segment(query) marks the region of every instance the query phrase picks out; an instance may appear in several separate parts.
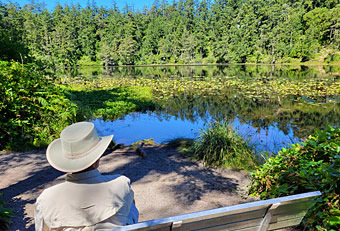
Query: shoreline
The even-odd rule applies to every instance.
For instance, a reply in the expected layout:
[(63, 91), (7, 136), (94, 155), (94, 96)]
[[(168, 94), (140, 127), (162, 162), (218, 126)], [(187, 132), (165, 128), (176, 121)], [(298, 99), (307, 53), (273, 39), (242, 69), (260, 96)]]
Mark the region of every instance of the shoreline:
[[(273, 63), (275, 64), (267, 63), (205, 63), (207, 64), (202, 63), (182, 64), (174, 64), (170, 63), (166, 64), (146, 64), (126, 65), (111, 65), (107, 67), (148, 67), (175, 66), (219, 66), (240, 65), (244, 65), (265, 66), (340, 66), (340, 62), (329, 63), (319, 62), (314, 63), (310, 62), (306, 63), (301, 63), (297, 62), (299, 63)], [(77, 65), (74, 67), (106, 67), (103, 65), (97, 64), (99, 65)], [(65, 68), (69, 68), (71, 67), (67, 67)]]

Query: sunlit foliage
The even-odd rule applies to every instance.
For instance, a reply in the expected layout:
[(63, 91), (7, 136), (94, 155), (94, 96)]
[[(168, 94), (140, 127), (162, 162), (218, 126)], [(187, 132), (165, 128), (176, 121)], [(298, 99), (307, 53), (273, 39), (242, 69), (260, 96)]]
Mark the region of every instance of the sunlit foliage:
[(249, 192), (254, 195), (259, 195), (261, 199), (265, 199), (313, 191), (321, 191), (322, 195), (308, 212), (302, 223), (303, 230), (339, 230), (340, 226), (340, 186), (339, 182), (340, 176), (340, 128), (327, 127), (325, 130), (318, 130), (307, 138), (304, 143), (292, 145), (289, 149), (283, 149), (277, 154), (267, 159), (265, 164), (252, 173), (252, 181)]
[(57, 4), (53, 10), (49, 11), (41, 4), (34, 1), (22, 7), (12, 3), (0, 3), (0, 48), (6, 52), (1, 54), (3, 59), (7, 59), (9, 54), (6, 44), (11, 40), (17, 43), (15, 56), (16, 60), (29, 58), (22, 48), (23, 44), (29, 51), (29, 56), (44, 62), (48, 66), (54, 66), (97, 65), (101, 64), (107, 66), (121, 64), (156, 64), (175, 63), (180, 64), (197, 63), (287, 63), (314, 60), (322, 62), (339, 62), (331, 59), (324, 60), (328, 55), (332, 57), (339, 54), (340, 33), (339, 24), (340, 6), (337, 0), (322, 1), (256, 0), (209, 1), (205, 0), (199, 1), (188, 0), (168, 1), (154, 1), (153, 6), (137, 11), (127, 5), (121, 10), (114, 4), (109, 8), (90, 3), (83, 8), (79, 5)]

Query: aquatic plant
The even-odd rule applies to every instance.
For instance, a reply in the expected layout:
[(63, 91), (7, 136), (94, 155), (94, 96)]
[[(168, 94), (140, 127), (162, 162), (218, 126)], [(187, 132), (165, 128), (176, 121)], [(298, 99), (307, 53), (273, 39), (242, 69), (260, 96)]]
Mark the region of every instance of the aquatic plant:
[(259, 195), (261, 199), (265, 199), (313, 191), (321, 191), (322, 195), (308, 212), (302, 223), (303, 230), (340, 230), (340, 186), (339, 182), (340, 174), (340, 128), (327, 127), (325, 130), (318, 130), (307, 138), (303, 143), (293, 145), (287, 149), (283, 148), (278, 154), (273, 155), (265, 161), (267, 162), (259, 167), (251, 175), (251, 181), (249, 193), (252, 195)]
[(278, 96), (295, 100), (308, 99), (328, 101), (333, 101), (332, 97), (340, 95), (340, 82), (330, 78), (320, 79), (295, 80), (278, 78), (263, 78), (259, 77), (255, 79), (241, 79), (230, 77), (217, 77), (215, 78), (196, 79), (182, 78), (160, 78), (156, 79), (146, 78), (102, 78), (94, 80), (84, 80), (81, 82), (68, 84), (70, 88), (77, 87), (83, 89), (108, 89), (119, 86), (133, 86), (150, 87), (156, 99), (167, 99), (184, 95), (204, 97), (215, 96), (215, 95), (224, 96), (228, 95), (231, 89), (238, 91), (239, 95), (258, 101), (265, 100), (277, 100)]
[(214, 122), (207, 127), (205, 131), (204, 129), (199, 136), (198, 140), (194, 142), (193, 149), (193, 156), (198, 159), (203, 161), (206, 165), (211, 166), (217, 166), (230, 167), (238, 169), (252, 169), (256, 166), (258, 162), (253, 149), (244, 139), (244, 138), (235, 132), (232, 127), (225, 122)]
[[(62, 86), (78, 92), (74, 95), (84, 95), (76, 100), (81, 105), (95, 105), (102, 105), (98, 112), (96, 117), (101, 116), (111, 119), (121, 115), (113, 112), (118, 111), (110, 104), (118, 104), (116, 96), (110, 94), (121, 86), (139, 91), (143, 90), (148, 93), (146, 99), (149, 103), (144, 104), (148, 110), (163, 108), (169, 114), (194, 121), (197, 116), (204, 117), (207, 112), (219, 120), (229, 117), (234, 118), (238, 114), (240, 121), (252, 121), (252, 127), (266, 127), (275, 123), (279, 123), (280, 129), (287, 134), (290, 128), (294, 130), (294, 135), (298, 137), (305, 137), (317, 128), (324, 127), (330, 124), (337, 124), (337, 117), (339, 110), (337, 103), (340, 93), (339, 81), (330, 78), (308, 79), (303, 80), (291, 78), (262, 78), (258, 77), (254, 79), (249, 78), (241, 79), (229, 77), (184, 78), (186, 77), (158, 78), (149, 78), (145, 77), (135, 78), (120, 76), (119, 78), (115, 76), (109, 78), (81, 79), (77, 82), (70, 82)], [(134, 110), (134, 106), (122, 101), (118, 108), (124, 113)], [(95, 92), (107, 95), (108, 98), (97, 102), (101, 97), (84, 97), (87, 91), (93, 91), (90, 95)], [(101, 104), (109, 99), (108, 107)], [(302, 91), (297, 89), (306, 87), (311, 89)], [(325, 89), (322, 91), (314, 91), (317, 87)], [(155, 108), (148, 104), (154, 102)], [(135, 110), (143, 110), (141, 106)], [(131, 106), (131, 110), (124, 110)], [(92, 103), (91, 98), (95, 99)]]

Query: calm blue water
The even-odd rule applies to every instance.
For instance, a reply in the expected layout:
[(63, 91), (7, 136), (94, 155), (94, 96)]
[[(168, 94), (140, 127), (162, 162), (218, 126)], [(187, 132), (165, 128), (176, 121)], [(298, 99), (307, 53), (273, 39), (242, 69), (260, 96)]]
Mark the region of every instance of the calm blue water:
[[(211, 121), (229, 120), (235, 130), (254, 145), (258, 153), (262, 151), (277, 152), (283, 148), (295, 143), (308, 136), (318, 129), (323, 129), (329, 125), (336, 127), (340, 126), (340, 102), (339, 95), (330, 95), (326, 97), (320, 97), (311, 99), (307, 97), (289, 96), (278, 98), (270, 94), (261, 100), (250, 92), (250, 97), (245, 97), (245, 93), (239, 94), (238, 90), (230, 88), (225, 91), (223, 96), (196, 97), (189, 94), (179, 95), (161, 103), (162, 107), (159, 111), (144, 113), (132, 113), (114, 121), (105, 121), (101, 119), (92, 120), (101, 135), (114, 134), (115, 142), (129, 145), (140, 140), (153, 138), (158, 144), (177, 138), (197, 138), (201, 130), (205, 128)], [(297, 66), (291, 65), (287, 66), (279, 65), (275, 66), (267, 65), (226, 65), (218, 66), (211, 65), (207, 66), (144, 66), (114, 67), (107, 69), (100, 67), (89, 67), (76, 70), (76, 80), (88, 79), (94, 82), (103, 78), (144, 78), (157, 80), (162, 78), (178, 80), (187, 79), (198, 81), (220, 78), (220, 79), (237, 78), (248, 81), (260, 81), (265, 84), (272, 79), (282, 79), (282, 81), (314, 81), (329, 85), (340, 81), (339, 75), (335, 74), (340, 72), (340, 66)]]
[(100, 135), (105, 135), (114, 134), (114, 141), (117, 143), (121, 143), (128, 145), (140, 140), (153, 138), (158, 143), (162, 143), (174, 138), (184, 137), (187, 138), (195, 138), (198, 136), (199, 132), (204, 126), (204, 121), (200, 119), (194, 122), (185, 119), (183, 120), (169, 115), (168, 118), (161, 117), (151, 112), (147, 113), (132, 113), (114, 121), (105, 121), (101, 119), (92, 120)]
[[(128, 145), (140, 140), (153, 138), (156, 143), (163, 143), (175, 138), (192, 138), (197, 139), (201, 130), (206, 127), (209, 120), (209, 114), (204, 120), (199, 118), (193, 122), (193, 121), (186, 119), (181, 119), (170, 115), (166, 115), (159, 116), (152, 112), (146, 113), (132, 113), (114, 121), (105, 121), (101, 119), (89, 120), (94, 123), (100, 136), (114, 134), (113, 140), (117, 143)], [(231, 123), (233, 127), (237, 130), (239, 134), (250, 141), (255, 146), (257, 153), (262, 151), (277, 152), (290, 144), (295, 143), (300, 141), (300, 139), (294, 136), (292, 129), (286, 134), (278, 128), (276, 124), (269, 126), (265, 129), (260, 129), (252, 127), (251, 124), (241, 123), (239, 119), (235, 118)]]

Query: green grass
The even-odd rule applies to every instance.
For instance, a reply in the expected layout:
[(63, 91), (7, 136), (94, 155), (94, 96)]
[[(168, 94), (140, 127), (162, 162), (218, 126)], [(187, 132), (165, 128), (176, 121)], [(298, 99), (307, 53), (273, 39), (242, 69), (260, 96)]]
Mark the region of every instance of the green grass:
[(137, 141), (131, 144), (130, 146), (134, 148), (134, 149), (138, 149), (136, 148), (142, 143), (144, 143), (144, 145), (157, 145), (157, 143), (153, 140), (155, 139), (151, 138), (149, 139), (145, 139)]
[(176, 149), (180, 153), (191, 156), (195, 159), (202, 160), (207, 166), (226, 167), (230, 167), (236, 169), (247, 169), (245, 170), (253, 169), (257, 166), (259, 162), (251, 146), (225, 122), (213, 122), (207, 129), (202, 131), (198, 139), (196, 140), (188, 138), (178, 138), (170, 140), (166, 142), (167, 147)]
[(204, 131), (202, 131), (200, 135), (198, 140), (194, 142), (193, 149), (194, 150), (193, 155), (194, 157), (203, 161), (206, 165), (211, 166), (218, 166), (229, 167), (237, 169), (252, 169), (259, 163), (254, 153), (254, 151), (244, 139), (234, 131), (232, 127), (225, 122), (214, 122)]
[(71, 101), (75, 102), (78, 106), (78, 110), (77, 114), (79, 120), (91, 118), (116, 119), (130, 112), (139, 111), (153, 110), (156, 108), (156, 104), (151, 100), (152, 94), (150, 89), (145, 87), (114, 87), (116, 88), (102, 89), (94, 89), (84, 90), (77, 88), (68, 88), (68, 97)]
[(165, 142), (167, 147), (176, 149), (176, 151), (182, 154), (191, 155), (193, 154), (193, 146), (195, 141), (193, 140), (195, 139), (185, 138), (177, 138), (170, 140), (166, 142)]

